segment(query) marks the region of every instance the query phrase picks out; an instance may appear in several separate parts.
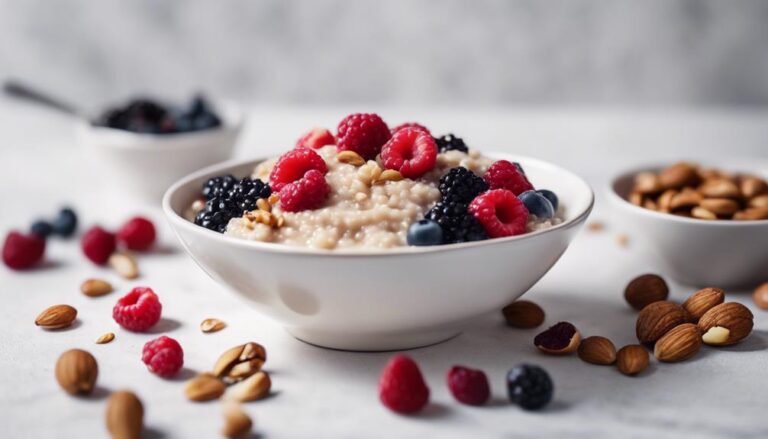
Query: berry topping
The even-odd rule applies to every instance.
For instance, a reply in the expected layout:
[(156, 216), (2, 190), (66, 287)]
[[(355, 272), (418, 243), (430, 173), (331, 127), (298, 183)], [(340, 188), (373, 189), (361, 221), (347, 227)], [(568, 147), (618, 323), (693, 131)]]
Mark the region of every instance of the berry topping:
[(484, 193), (475, 198), (469, 205), (469, 211), (482, 225), (490, 238), (512, 236), (525, 233), (529, 213), (524, 205), (512, 192), (502, 189), (495, 189)]
[(418, 366), (411, 358), (405, 355), (397, 355), (390, 360), (382, 371), (379, 383), (379, 391), (380, 399), (385, 406), (396, 412), (404, 414), (419, 412), (427, 403), (429, 398), (429, 390)]
[(356, 152), (367, 160), (375, 159), (383, 146), (391, 137), (390, 131), (387, 125), (378, 115), (370, 113), (358, 113), (349, 115), (340, 122), (337, 129), (337, 145), (339, 150), (350, 150)]
[(283, 210), (289, 212), (295, 212), (314, 209), (320, 207), (324, 203), (330, 192), (330, 188), (323, 175), (320, 171), (314, 170), (308, 170), (301, 179), (284, 185), (279, 192), (280, 198), (280, 205)]
[(146, 364), (149, 371), (163, 377), (172, 377), (182, 368), (184, 355), (182, 347), (175, 339), (166, 336), (162, 336), (158, 338), (150, 341), (145, 344), (142, 351), (142, 361)]
[(110, 256), (116, 249), (116, 239), (115, 235), (98, 226), (93, 226), (81, 237), (81, 247), (86, 257), (94, 263), (100, 265), (105, 264)]
[(308, 171), (313, 170), (319, 171), (323, 176), (328, 171), (327, 166), (322, 157), (313, 150), (306, 148), (298, 148), (290, 151), (282, 155), (274, 166), (270, 174), (269, 181), (272, 188), (275, 192), (280, 192), (283, 187), (288, 184), (294, 182), (303, 178)]
[(501, 160), (492, 164), (483, 176), (484, 180), (488, 183), (491, 189), (505, 189), (511, 191), (514, 195), (518, 195), (526, 191), (535, 189), (528, 180), (519, 164), (514, 164), (505, 160)]
[(461, 366), (453, 366), (449, 371), (447, 375), (447, 383), (450, 390), (453, 395), (459, 402), (470, 405), (482, 405), (490, 398), (490, 388), (486, 374), (480, 370), (472, 369)]
[(303, 135), (296, 143), (297, 148), (303, 147), (317, 149), (327, 145), (332, 145), (335, 143), (335, 139), (331, 132), (324, 128), (314, 128)]
[(44, 220), (37, 220), (30, 226), (30, 232), (42, 238), (46, 238), (50, 236), (53, 232), (53, 228), (52, 224)]
[(395, 133), (382, 149), (381, 154), (381, 159), (385, 168), (399, 171), (403, 177), (414, 179), (421, 176), (434, 168), (436, 162), (437, 150), (434, 140), (431, 136), (417, 129), (406, 128)]
[(195, 131), (213, 128), (221, 126), (221, 119), (213, 112), (208, 103), (202, 96), (195, 96), (187, 109), (174, 108), (148, 99), (136, 99), (121, 107), (111, 109), (105, 112), (99, 119), (95, 121), (95, 125), (125, 130), (139, 133), (166, 134)]
[(45, 239), (33, 233), (26, 235), (20, 233), (16, 231), (12, 231), (6, 236), (3, 247), (2, 253), (3, 261), (9, 268), (19, 270), (31, 267), (43, 259), (45, 248)]
[(452, 150), (457, 150), (466, 153), (468, 152), (468, 148), (462, 139), (454, 136), (453, 134), (448, 134), (434, 139), (436, 143), (440, 152), (444, 152)]
[(526, 191), (517, 196), (524, 204), (529, 213), (543, 219), (554, 217), (555, 211), (551, 202), (542, 194), (538, 191)]
[(232, 175), (224, 175), (209, 179), (203, 187), (202, 193), (207, 199), (205, 206), (195, 217), (196, 224), (221, 233), (225, 231), (228, 223), (231, 219), (242, 216), (244, 212), (256, 209), (256, 203), (259, 198), (268, 198), (272, 192), (270, 186), (258, 179), (244, 178), (238, 182)]
[(483, 240), (488, 238), (484, 228), (468, 211), (468, 204), (451, 201), (440, 201), (424, 216), (428, 219), (434, 221), (440, 226), (443, 232), (443, 243), (448, 244)]
[(138, 251), (144, 251), (150, 248), (155, 241), (156, 237), (156, 232), (154, 224), (148, 219), (141, 217), (134, 217), (121, 227), (117, 234), (117, 241), (127, 249)]
[(411, 224), (407, 232), (407, 244), (413, 246), (422, 246), (439, 245), (443, 243), (443, 233), (442, 229), (438, 223), (434, 221), (426, 219), (421, 220)]
[(74, 211), (70, 208), (62, 208), (57, 217), (52, 224), (54, 233), (62, 237), (69, 237), (73, 235), (77, 227), (78, 219)]
[(150, 287), (135, 287), (127, 294), (118, 300), (116, 304), (113, 308), (113, 319), (122, 327), (131, 331), (137, 332), (141, 332), (145, 331), (157, 323), (161, 316), (162, 306), (157, 296)]
[(507, 384), (509, 399), (514, 403), (527, 410), (536, 410), (541, 408), (550, 402), (553, 396), (554, 389), (552, 381), (548, 373), (543, 369), (537, 366), (522, 364), (510, 370), (507, 375)]
[(469, 203), (478, 195), (488, 189), (487, 183), (468, 169), (463, 167), (457, 167), (449, 170), (439, 181), (439, 188), (443, 201), (455, 201), (463, 203)]
[(559, 204), (559, 200), (556, 194), (552, 191), (545, 189), (541, 189), (536, 191), (539, 193), (549, 200), (552, 205), (555, 212), (557, 212), (557, 211)]
[(208, 200), (222, 196), (229, 196), (233, 187), (238, 181), (232, 174), (228, 174), (211, 178), (203, 185), (202, 195)]
[(393, 135), (397, 132), (403, 129), (410, 128), (416, 129), (425, 133), (431, 136), (431, 132), (424, 126), (418, 123), (414, 122), (407, 122), (397, 126), (390, 131)]

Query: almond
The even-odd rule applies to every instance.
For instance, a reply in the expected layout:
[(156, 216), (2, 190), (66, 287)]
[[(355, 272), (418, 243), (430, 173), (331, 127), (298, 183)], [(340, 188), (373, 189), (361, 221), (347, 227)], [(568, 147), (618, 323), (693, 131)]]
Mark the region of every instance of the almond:
[(671, 210), (677, 210), (681, 209), (690, 208), (697, 206), (703, 199), (702, 195), (696, 191), (690, 188), (684, 188), (681, 192), (677, 194), (670, 200), (670, 204), (669, 206)]
[(263, 371), (259, 371), (240, 382), (231, 386), (227, 391), (224, 398), (230, 401), (245, 402), (263, 399), (269, 395), (271, 387), (271, 380), (268, 374)]
[(708, 198), (739, 198), (741, 194), (740, 190), (734, 182), (726, 178), (718, 178), (707, 180), (698, 188), (701, 194)]
[(663, 188), (659, 180), (659, 178), (655, 173), (649, 172), (643, 172), (636, 175), (634, 179), (634, 191), (644, 195), (654, 194), (660, 192)]
[(755, 177), (750, 176), (746, 176), (741, 179), (740, 185), (740, 189), (743, 196), (747, 198), (753, 198), (759, 195), (768, 193), (768, 184), (765, 180)]
[(134, 393), (129, 391), (118, 391), (112, 393), (107, 401), (105, 417), (106, 425), (108, 431), (113, 439), (140, 439), (143, 427), (143, 420), (144, 412), (142, 403)]
[(77, 316), (77, 311), (74, 307), (63, 304), (62, 304), (49, 307), (40, 313), (35, 320), (35, 324), (45, 329), (60, 329), (68, 327), (74, 322)]
[(244, 438), (248, 436), (252, 429), (253, 423), (250, 417), (242, 410), (238, 404), (230, 403), (225, 404), (224, 413), (224, 425), (221, 432), (223, 436), (231, 439)]
[(72, 395), (85, 395), (89, 394), (93, 391), (98, 374), (98, 366), (96, 360), (89, 352), (78, 349), (71, 349), (61, 354), (55, 366), (55, 377), (60, 386), (68, 393)]
[(633, 279), (627, 286), (624, 293), (625, 300), (634, 308), (638, 310), (642, 310), (646, 306), (654, 302), (666, 300), (669, 293), (669, 289), (667, 283), (660, 276), (653, 274), (644, 274)]
[(588, 363), (600, 365), (608, 365), (613, 364), (616, 360), (616, 349), (613, 343), (607, 338), (599, 336), (591, 336), (582, 340), (577, 351), (579, 358)]
[(138, 266), (134, 257), (128, 253), (116, 252), (109, 257), (108, 264), (122, 277), (126, 279), (136, 279), (139, 275)]
[(211, 333), (220, 331), (226, 327), (226, 323), (218, 319), (214, 318), (209, 318), (202, 321), (200, 325), (201, 331), (205, 333)]
[(386, 169), (381, 172), (378, 178), (373, 182), (376, 184), (381, 184), (385, 183), (389, 181), (393, 181), (394, 182), (403, 180), (404, 177), (402, 175), (399, 171), (391, 169)]
[[(704, 342), (711, 345), (731, 345), (737, 343), (745, 338), (751, 333), (753, 326), (753, 315), (749, 309), (740, 303), (734, 302), (727, 302), (713, 307), (706, 312), (698, 321), (698, 327), (704, 335)], [(708, 338), (708, 331), (716, 327), (721, 327), (727, 329), (729, 333), (725, 339), (714, 338), (711, 334)]]
[(683, 361), (693, 356), (700, 350), (702, 342), (701, 338), (701, 334), (697, 326), (691, 323), (686, 323), (675, 327), (660, 338), (656, 343), (654, 349), (654, 355), (659, 361), (668, 362), (676, 362)]
[(764, 310), (768, 310), (768, 282), (766, 282), (756, 288), (753, 293), (752, 297), (755, 305)]
[(665, 188), (670, 189), (674, 189), (693, 184), (698, 181), (698, 174), (696, 168), (690, 164), (681, 162), (668, 167), (661, 171), (659, 175), (659, 183)]
[(534, 342), (535, 346), (544, 353), (556, 355), (561, 355), (573, 353), (578, 348), (581, 341), (581, 337), (579, 332), (572, 323), (564, 322), (560, 322), (546, 330), (535, 337)]
[(628, 201), (632, 204), (639, 206), (643, 206), (644, 204), (644, 197), (641, 193), (637, 192), (631, 192), (628, 198)]
[(538, 305), (530, 301), (524, 300), (518, 300), (503, 308), (502, 312), (508, 325), (512, 327), (527, 329), (537, 327), (542, 324), (545, 318), (545, 314), (542, 308)]
[(735, 200), (724, 198), (708, 198), (700, 201), (699, 206), (716, 215), (721, 216), (728, 216), (732, 215), (739, 210), (739, 205)]
[(749, 202), (749, 206), (755, 208), (763, 207), (762, 208), (768, 207), (768, 195), (761, 195), (751, 199)]
[(99, 337), (96, 341), (97, 344), (104, 344), (109, 343), (114, 340), (115, 336), (115, 334), (111, 332), (108, 332)]
[(266, 361), (267, 357), (266, 350), (259, 344), (254, 342), (250, 342), (243, 345), (237, 346), (226, 351), (221, 355), (214, 366), (213, 371), (214, 375), (229, 382), (233, 382), (247, 377), (258, 372)]
[(669, 301), (660, 301), (652, 303), (641, 310), (638, 316), (636, 324), (636, 334), (639, 341), (644, 344), (652, 344), (674, 327), (687, 322), (689, 316), (681, 306)]
[(700, 290), (691, 295), (682, 305), (682, 306), (690, 315), (694, 322), (698, 321), (709, 309), (724, 302), (725, 294), (724, 290), (719, 288), (709, 287)]
[(663, 212), (671, 212), (671, 207), (672, 200), (678, 193), (678, 191), (673, 189), (668, 189), (661, 194), (657, 200), (658, 209)]
[(702, 207), (696, 207), (691, 210), (692, 217), (704, 220), (716, 220), (718, 219), (716, 214)]
[(226, 387), (222, 381), (214, 375), (210, 373), (202, 373), (191, 379), (186, 383), (184, 391), (187, 398), (193, 401), (207, 401), (217, 399), (224, 394)]
[(763, 220), (768, 219), (768, 207), (751, 207), (737, 212), (736, 212), (733, 217), (734, 220)]
[(99, 279), (88, 279), (81, 284), (81, 292), (85, 295), (91, 297), (96, 297), (105, 295), (113, 291), (113, 287), (109, 282)]
[(339, 162), (356, 166), (361, 166), (366, 163), (365, 159), (357, 153), (353, 151), (349, 150), (345, 150), (338, 153), (337, 158)]
[(617, 353), (617, 368), (622, 373), (629, 376), (637, 375), (648, 367), (649, 363), (649, 354), (641, 345), (628, 345), (621, 348)]

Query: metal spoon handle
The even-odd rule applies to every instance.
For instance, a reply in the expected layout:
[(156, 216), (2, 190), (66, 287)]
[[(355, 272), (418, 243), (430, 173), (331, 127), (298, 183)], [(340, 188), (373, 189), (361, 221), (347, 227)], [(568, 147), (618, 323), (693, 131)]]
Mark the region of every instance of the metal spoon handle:
[(7, 95), (12, 97), (37, 103), (68, 114), (80, 117), (84, 115), (76, 107), (57, 98), (51, 96), (46, 93), (42, 92), (22, 83), (12, 80), (7, 80), (3, 85), (3, 90)]

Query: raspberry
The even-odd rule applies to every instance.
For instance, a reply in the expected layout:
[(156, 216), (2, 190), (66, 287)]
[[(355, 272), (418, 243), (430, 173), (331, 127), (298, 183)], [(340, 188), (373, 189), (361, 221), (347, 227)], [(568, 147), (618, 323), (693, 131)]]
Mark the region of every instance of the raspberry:
[(147, 287), (135, 287), (127, 294), (118, 300), (113, 309), (113, 319), (122, 327), (131, 331), (137, 332), (141, 332), (145, 331), (157, 323), (161, 317), (162, 307), (157, 296), (151, 288)]
[(295, 212), (313, 209), (320, 207), (326, 199), (330, 191), (330, 188), (323, 174), (316, 170), (310, 170), (301, 179), (283, 186), (279, 193), (280, 199), (280, 205), (283, 210), (289, 212)]
[(270, 174), (269, 183), (273, 191), (278, 192), (287, 184), (294, 182), (303, 178), (308, 171), (313, 170), (318, 170), (323, 176), (327, 171), (327, 166), (322, 157), (313, 150), (306, 148), (299, 148), (290, 151), (282, 155), (274, 166)]
[(317, 149), (327, 145), (331, 145), (335, 143), (335, 138), (329, 130), (322, 128), (314, 128), (303, 135), (296, 143), (297, 148), (303, 147)]
[(525, 191), (535, 189), (529, 181), (518, 165), (505, 160), (499, 160), (492, 164), (486, 172), (483, 177), (491, 189), (506, 189), (513, 192), (515, 196)]
[(155, 227), (151, 221), (143, 217), (134, 217), (121, 227), (117, 234), (117, 241), (122, 245), (130, 250), (143, 251), (148, 249), (154, 242), (156, 238), (156, 232)]
[(380, 399), (385, 406), (396, 412), (405, 414), (417, 412), (427, 404), (429, 397), (429, 391), (417, 364), (409, 357), (405, 355), (397, 355), (390, 360), (382, 371), (379, 384)]
[(163, 377), (170, 377), (176, 374), (183, 366), (183, 350), (181, 346), (175, 339), (166, 336), (162, 336), (158, 338), (150, 341), (145, 344), (142, 351), (142, 361), (146, 364), (149, 371)]
[(109, 232), (98, 226), (93, 226), (85, 233), (81, 239), (81, 246), (84, 253), (87, 258), (96, 264), (101, 265), (105, 264), (110, 256), (116, 249), (116, 238), (114, 234)]
[(350, 114), (340, 122), (337, 129), (337, 145), (339, 150), (350, 150), (356, 152), (367, 160), (373, 160), (379, 153), (383, 145), (389, 140), (391, 136), (389, 128), (379, 115), (369, 113)]
[(447, 383), (450, 390), (453, 395), (459, 402), (470, 405), (482, 405), (489, 399), (490, 393), (490, 388), (486, 374), (482, 371), (468, 368), (461, 366), (453, 366), (449, 371), (447, 375)]
[(525, 206), (511, 191), (503, 189), (495, 189), (484, 193), (475, 198), (469, 205), (469, 211), (482, 225), (488, 235), (493, 238), (518, 235), (526, 232), (526, 225), (529, 214)]
[(418, 123), (414, 122), (407, 122), (397, 126), (391, 130), (391, 134), (393, 135), (397, 132), (403, 129), (407, 128), (411, 128), (419, 130), (431, 136), (431, 132), (424, 126)]
[(10, 269), (20, 270), (30, 267), (42, 260), (44, 253), (46, 244), (45, 239), (33, 233), (25, 235), (16, 231), (12, 231), (6, 236), (2, 252), (3, 261)]
[(381, 158), (384, 168), (398, 170), (404, 177), (411, 178), (416, 178), (424, 174), (434, 168), (436, 162), (437, 150), (434, 140), (431, 136), (417, 129), (411, 128), (406, 128), (395, 133), (389, 141), (383, 147), (381, 153)]

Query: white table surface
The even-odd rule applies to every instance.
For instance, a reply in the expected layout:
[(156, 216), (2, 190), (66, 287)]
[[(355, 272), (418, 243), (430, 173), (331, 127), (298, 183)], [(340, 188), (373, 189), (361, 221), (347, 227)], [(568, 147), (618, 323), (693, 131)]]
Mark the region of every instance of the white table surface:
[[(401, 418), (378, 403), (377, 378), (390, 353), (354, 353), (325, 350), (299, 342), (207, 277), (181, 249), (155, 206), (123, 205), (119, 199), (105, 198), (93, 185), (109, 185), (90, 176), (75, 145), (70, 121), (35, 108), (0, 100), (0, 185), (2, 192), (0, 231), (26, 227), (35, 216), (55, 211), (63, 202), (74, 204), (86, 226), (98, 222), (114, 228), (130, 214), (147, 214), (160, 226), (160, 249), (139, 259), (143, 276), (136, 282), (123, 281), (107, 270), (94, 267), (81, 256), (77, 241), (50, 241), (45, 266), (22, 274), (0, 267), (0, 422), (3, 438), (106, 438), (102, 415), (109, 390), (129, 388), (138, 392), (146, 407), (147, 438), (210, 438), (219, 435), (221, 403), (190, 403), (182, 394), (184, 378), (209, 369), (222, 350), (253, 339), (267, 347), (275, 397), (245, 405), (262, 437), (692, 437), (766, 437), (768, 398), (768, 313), (756, 311), (745, 292), (729, 292), (728, 299), (742, 301), (756, 312), (755, 331), (745, 343), (726, 349), (705, 349), (691, 361), (672, 365), (655, 363), (641, 377), (627, 378), (613, 368), (588, 365), (575, 357), (557, 358), (538, 354), (531, 344), (537, 330), (506, 329), (497, 313), (477, 321), (460, 336), (442, 344), (408, 352), (419, 362), (431, 388), (431, 405), (419, 416)], [(643, 238), (617, 224), (600, 194), (602, 185), (617, 168), (641, 161), (732, 156), (767, 158), (768, 112), (611, 111), (598, 109), (526, 110), (391, 108), (380, 111), (391, 122), (415, 118), (439, 132), (454, 131), (474, 146), (537, 156), (560, 163), (587, 177), (599, 191), (593, 219), (606, 222), (604, 233), (582, 232), (557, 265), (525, 297), (543, 305), (549, 324), (568, 319), (586, 335), (606, 335), (618, 345), (634, 342), (634, 316), (622, 299), (623, 288), (632, 275), (663, 270), (639, 248)], [(350, 110), (370, 110), (360, 107), (296, 109), (259, 106), (253, 109), (251, 124), (236, 153), (240, 158), (272, 153), (292, 145), (299, 133), (312, 125), (331, 126)], [(543, 412), (527, 413), (505, 403), (504, 374), (521, 361), (542, 364), (555, 379), (556, 401)], [(123, 331), (111, 320), (111, 308), (118, 296), (135, 284), (151, 285), (163, 300), (165, 320), (148, 335)], [(88, 349), (99, 361), (98, 391), (90, 398), (72, 398), (59, 389), (52, 372), (59, 353), (74, 347)], [(484, 369), (491, 380), (494, 399), (486, 408), (465, 407), (453, 401), (444, 383), (444, 373), (455, 363)], [(143, 342), (163, 332), (179, 340), (185, 349), (185, 370), (178, 379), (164, 380), (149, 373), (139, 359)], [(80, 310), (77, 326), (62, 332), (46, 332), (34, 326), (34, 318), (43, 308), (56, 303), (68, 303)], [(97, 300), (79, 294), (80, 281), (93, 276), (108, 278), (119, 291)], [(200, 320), (213, 315), (230, 325), (220, 333), (205, 335), (198, 330)], [(694, 288), (673, 283), (672, 299), (683, 300)], [(96, 346), (93, 340), (106, 331), (116, 332), (115, 342)], [(628, 249), (615, 244), (618, 233), (630, 234)]]

